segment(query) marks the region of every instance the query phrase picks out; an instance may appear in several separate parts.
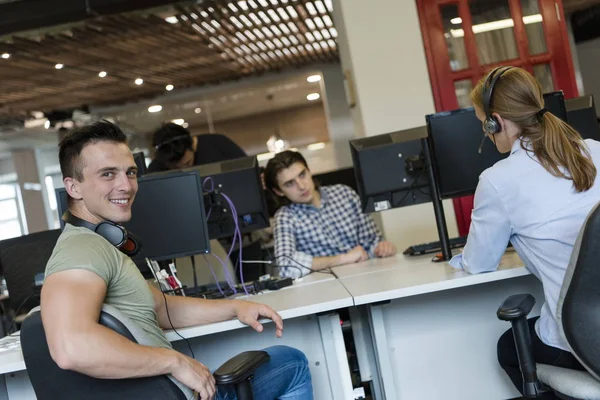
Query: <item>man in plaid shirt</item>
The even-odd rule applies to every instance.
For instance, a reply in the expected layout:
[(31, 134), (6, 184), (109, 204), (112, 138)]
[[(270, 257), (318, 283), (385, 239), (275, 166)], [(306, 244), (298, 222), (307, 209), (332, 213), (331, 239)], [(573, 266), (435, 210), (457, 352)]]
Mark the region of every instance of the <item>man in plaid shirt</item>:
[(306, 162), (300, 152), (286, 151), (278, 154), (268, 162), (264, 176), (266, 187), (283, 206), (276, 212), (274, 231), (276, 261), (281, 268), (280, 275), (284, 277), (299, 277), (314, 271), (336, 266), (364, 261), (372, 257), (388, 257), (396, 254), (396, 248), (391, 242), (385, 241), (371, 217), (362, 212), (359, 197), (351, 188), (343, 185), (336, 185), (321, 187), (316, 186)]

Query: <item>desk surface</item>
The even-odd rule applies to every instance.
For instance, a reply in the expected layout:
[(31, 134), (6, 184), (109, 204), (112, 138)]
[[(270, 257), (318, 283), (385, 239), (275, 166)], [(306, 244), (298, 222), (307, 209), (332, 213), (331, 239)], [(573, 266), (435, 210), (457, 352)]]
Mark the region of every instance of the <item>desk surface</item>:
[[(342, 283), (353, 297), (355, 306), (422, 294), (511, 278), (530, 274), (514, 251), (509, 251), (503, 256), (499, 268), (494, 272), (472, 275), (464, 271), (455, 269), (446, 262), (432, 263), (431, 256), (407, 257), (401, 255), (384, 260), (371, 260), (354, 266), (355, 268), (343, 277), (336, 271)], [(370, 271), (371, 267), (375, 271)]]
[[(247, 299), (259, 303), (268, 305), (280, 314), (283, 319), (290, 319), (353, 306), (352, 298), (341, 282), (331, 275), (315, 273), (305, 277), (291, 286), (276, 291), (261, 293), (247, 297), (242, 295), (239, 299)], [(246, 327), (236, 319), (223, 322), (180, 329), (176, 330), (185, 338), (196, 337)], [(182, 340), (174, 331), (169, 330), (165, 332), (169, 341)]]

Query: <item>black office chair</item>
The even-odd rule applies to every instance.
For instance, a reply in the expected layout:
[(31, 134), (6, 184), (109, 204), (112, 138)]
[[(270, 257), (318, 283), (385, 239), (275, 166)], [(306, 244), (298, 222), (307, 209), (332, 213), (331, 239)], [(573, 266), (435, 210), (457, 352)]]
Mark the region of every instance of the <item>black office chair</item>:
[(62, 230), (57, 229), (30, 234), (15, 238), (0, 241), (0, 264), (6, 280), (9, 296), (10, 305), (14, 312), (25, 315), (30, 309), (39, 305), (39, 299), (34, 294), (34, 278), (37, 273), (43, 273)]
[[(20, 333), (22, 350), (28, 374), (37, 397), (40, 400), (49, 399), (74, 400), (78, 399), (95, 400), (142, 399), (147, 400), (162, 399), (184, 400), (194, 398), (192, 391), (167, 375), (151, 377), (130, 379), (102, 379), (94, 378), (72, 371), (61, 369), (54, 361), (50, 355), (39, 308), (35, 308), (25, 319)], [(220, 367), (214, 374), (218, 386), (234, 385), (238, 400), (253, 400), (250, 381), (256, 368), (269, 361), (269, 355), (263, 351), (249, 351), (235, 356)], [(146, 334), (121, 313), (113, 307), (104, 304), (100, 317), (100, 323), (135, 342), (144, 345), (150, 345)]]
[(535, 299), (528, 293), (508, 297), (496, 312), (499, 319), (511, 322), (520, 366), (524, 381), (523, 393), (526, 398), (537, 398), (547, 391), (553, 391), (557, 397), (567, 400), (579, 400), (600, 399), (600, 203), (590, 213), (575, 243), (557, 306), (559, 324), (574, 355), (588, 371), (579, 371), (542, 364), (535, 363), (531, 346), (531, 339), (528, 328), (527, 317), (535, 303)]

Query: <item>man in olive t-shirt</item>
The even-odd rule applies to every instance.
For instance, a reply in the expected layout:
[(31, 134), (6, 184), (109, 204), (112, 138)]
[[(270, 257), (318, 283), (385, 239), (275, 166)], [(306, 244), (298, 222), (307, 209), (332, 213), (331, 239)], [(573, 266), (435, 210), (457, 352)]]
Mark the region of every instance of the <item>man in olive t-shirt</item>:
[[(272, 319), (275, 324), (277, 338), (283, 335), (283, 324), (280, 316), (268, 306), (240, 300), (207, 300), (176, 296), (165, 296), (157, 289), (147, 284), (131, 260), (102, 236), (91, 229), (68, 224), (59, 239), (47, 266), (47, 273), (41, 295), (41, 314), (51, 356), (60, 368), (75, 371), (97, 378), (120, 379), (162, 375), (169, 375), (188, 388), (197, 391), (200, 399), (233, 399), (232, 393), (221, 389), (216, 393), (214, 377), (205, 365), (172, 349), (162, 330), (212, 323), (236, 318), (260, 332), (264, 329), (258, 320), (263, 317)], [(123, 132), (116, 125), (103, 121), (73, 131), (59, 143), (59, 158), (64, 184), (69, 197), (69, 213), (93, 227), (105, 223), (122, 224), (131, 218), (131, 208), (137, 192), (137, 168)], [(254, 397), (261, 399), (290, 398), (312, 400), (311, 379), (307, 360), (303, 353), (285, 346), (274, 346), (264, 350), (270, 355), (270, 361), (257, 369), (253, 382)], [(103, 303), (113, 305), (156, 342), (153, 346), (137, 344), (98, 323)]]

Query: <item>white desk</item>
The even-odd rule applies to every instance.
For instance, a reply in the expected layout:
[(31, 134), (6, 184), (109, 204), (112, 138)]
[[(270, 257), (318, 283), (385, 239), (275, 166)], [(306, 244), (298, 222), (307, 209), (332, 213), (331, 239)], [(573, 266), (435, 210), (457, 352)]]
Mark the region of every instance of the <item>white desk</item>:
[[(275, 336), (274, 325), (270, 323), (265, 324), (263, 333), (258, 333), (237, 321), (228, 321), (220, 323), (193, 327), (178, 330), (179, 334), (188, 339), (197, 358), (213, 370), (230, 357), (243, 351), (260, 349), (274, 345), (286, 345), (294, 347), (304, 352), (309, 361), (315, 395), (316, 399), (346, 400), (352, 398), (352, 385), (339, 317), (335, 310), (353, 306), (352, 298), (340, 282), (331, 275), (321, 274), (313, 274), (300, 280), (292, 286), (275, 292), (268, 292), (249, 297), (250, 300), (269, 305), (280, 313), (284, 321), (284, 337), (278, 340)], [(0, 353), (0, 374), (4, 374), (5, 389), (0, 375), (0, 400), (5, 398), (22, 400), (35, 399), (25, 368), (21, 351), (17, 349), (8, 353)], [(173, 331), (167, 331), (167, 337), (178, 351), (189, 353), (186, 343)]]
[(503, 259), (498, 271), (473, 275), (454, 269), (447, 263), (431, 263), (431, 256), (409, 257), (401, 255), (385, 260), (373, 260), (347, 267), (333, 269), (353, 297), (357, 308), (351, 315), (355, 339), (358, 352), (362, 380), (374, 380), (376, 399), (423, 399), (497, 400), (513, 398), (519, 395), (497, 363), (496, 350), (497, 339), (511, 326), (496, 319), (496, 309), (507, 296), (517, 293), (532, 293), (539, 302), (532, 315), (538, 315), (543, 296), (540, 284), (523, 266), (515, 252), (508, 252)]

